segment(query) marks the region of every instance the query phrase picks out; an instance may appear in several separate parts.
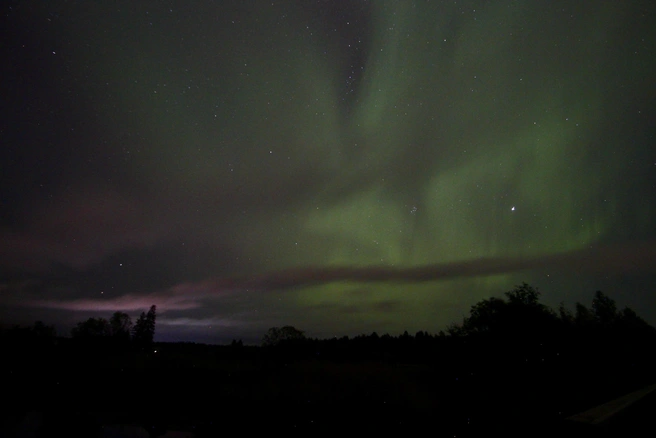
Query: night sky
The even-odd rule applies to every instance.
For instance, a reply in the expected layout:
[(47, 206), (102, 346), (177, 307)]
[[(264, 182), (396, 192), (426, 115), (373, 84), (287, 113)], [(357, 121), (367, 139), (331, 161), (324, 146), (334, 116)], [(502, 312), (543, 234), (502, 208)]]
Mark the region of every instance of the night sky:
[(1, 31), (0, 208), (0, 320), (5, 324), (30, 324), (39, 318), (66, 335), (76, 322), (122, 310), (135, 317), (154, 303), (158, 310), (156, 340), (224, 343), (235, 337), (256, 344), (270, 326), (292, 325), (313, 337), (428, 331), (434, 333), (461, 319), (476, 301), (501, 294), (524, 281), (541, 290), (544, 304), (589, 302), (597, 289), (656, 325), (656, 4), (652, 1), (273, 1), (25, 1), (2, 1)]

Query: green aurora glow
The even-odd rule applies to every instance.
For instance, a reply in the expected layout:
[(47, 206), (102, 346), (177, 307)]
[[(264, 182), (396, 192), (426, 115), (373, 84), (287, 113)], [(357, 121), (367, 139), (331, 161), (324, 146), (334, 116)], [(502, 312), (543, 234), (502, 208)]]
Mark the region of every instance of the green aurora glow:
[[(111, 192), (141, 204), (150, 212), (151, 229), (163, 229), (147, 247), (187, 245), (182, 268), (166, 257), (134, 256), (174, 272), (168, 286), (210, 278), (257, 275), (291, 268), (345, 266), (402, 268), (482, 259), (544, 257), (617, 243), (653, 240), (654, 205), (653, 113), (654, 29), (641, 2), (600, 2), (593, 7), (561, 1), (405, 2), (376, 0), (362, 10), (346, 8), (343, 14), (287, 3), (239, 2), (221, 7), (202, 3), (190, 10), (183, 2), (166, 8), (145, 2), (129, 6), (129, 13), (103, 4), (88, 4), (83, 14), (61, 3), (59, 17), (69, 17), (59, 36), (74, 47), (58, 49), (70, 65), (79, 66), (67, 80), (76, 87), (91, 139), (79, 146), (97, 161), (102, 153), (121, 157), (116, 166), (98, 165), (96, 174), (73, 167), (64, 179), (75, 190), (84, 185), (94, 194)], [(500, 293), (525, 280), (546, 291), (546, 302), (587, 300), (595, 288), (614, 285), (613, 278), (580, 277), (547, 267), (408, 284), (335, 282), (262, 293), (242, 290), (243, 302), (217, 303), (201, 312), (204, 318), (241, 315), (254, 333), (270, 325), (293, 324), (315, 335), (437, 330), (458, 319), (477, 299)], [(122, 291), (139, 293), (158, 289), (136, 281), (137, 267)], [(90, 269), (115, 254), (141, 247), (127, 242), (82, 268)], [(90, 292), (72, 280), (72, 297), (86, 297)], [(339, 29), (321, 28), (332, 16)], [(58, 188), (52, 194), (60, 200), (63, 191)]]

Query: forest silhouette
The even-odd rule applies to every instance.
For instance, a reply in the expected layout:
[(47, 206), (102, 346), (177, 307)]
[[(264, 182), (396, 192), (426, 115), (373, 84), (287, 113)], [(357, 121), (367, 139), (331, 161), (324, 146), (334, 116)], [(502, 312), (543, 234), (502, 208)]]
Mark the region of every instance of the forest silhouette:
[(428, 427), (436, 436), (481, 436), (497, 430), (509, 435), (536, 436), (576, 429), (565, 418), (654, 382), (656, 330), (630, 308), (618, 309), (616, 302), (600, 291), (595, 292), (590, 306), (576, 302), (573, 312), (562, 303), (555, 310), (541, 303), (539, 291), (524, 282), (500, 297), (491, 297), (472, 305), (468, 316), (435, 334), (422, 331), (397, 335), (372, 333), (349, 337), (316, 340), (293, 326), (271, 327), (264, 335), (260, 346), (249, 346), (237, 339), (228, 345), (155, 342), (156, 306), (141, 314), (134, 324), (126, 313), (116, 312), (108, 319), (90, 318), (77, 324), (68, 337), (58, 337), (53, 327), (37, 321), (32, 327), (4, 328), (1, 332), (5, 397), (13, 402), (2, 418), (6, 431), (19, 429), (24, 413), (34, 411), (49, 413), (37, 428), (40, 437), (60, 431), (67, 418), (76, 418), (77, 429), (67, 429), (68, 436), (96, 434), (108, 422), (126, 422), (143, 426), (154, 437), (172, 428), (187, 430), (195, 436), (215, 436), (226, 431), (285, 430), (329, 431), (348, 430), (416, 432)]

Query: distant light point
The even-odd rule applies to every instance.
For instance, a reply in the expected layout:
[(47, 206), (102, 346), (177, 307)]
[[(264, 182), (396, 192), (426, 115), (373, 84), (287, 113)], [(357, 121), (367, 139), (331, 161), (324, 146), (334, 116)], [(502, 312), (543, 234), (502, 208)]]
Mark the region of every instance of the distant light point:
[(511, 209), (511, 211), (515, 211), (516, 210), (515, 206), (512, 206)]

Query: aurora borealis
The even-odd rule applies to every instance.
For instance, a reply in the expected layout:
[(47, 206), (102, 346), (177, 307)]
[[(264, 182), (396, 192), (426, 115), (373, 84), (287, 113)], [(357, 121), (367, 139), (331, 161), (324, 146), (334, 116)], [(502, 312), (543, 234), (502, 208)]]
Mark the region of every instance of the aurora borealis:
[(600, 289), (656, 324), (656, 224), (655, 6), (649, 1), (606, 2), (526, 1), (146, 1), (82, 2), (57, 0), (46, 2), (8, 2), (2, 6), (2, 75), (0, 263), (0, 316), (5, 323), (53, 322), (64, 333), (77, 321), (121, 309), (131, 314), (158, 305), (158, 339), (221, 342), (237, 336), (256, 343), (269, 326), (292, 325), (315, 337), (426, 330), (436, 332), (463, 316), (478, 299), (501, 294), (524, 280), (542, 290), (545, 304), (586, 302)]

